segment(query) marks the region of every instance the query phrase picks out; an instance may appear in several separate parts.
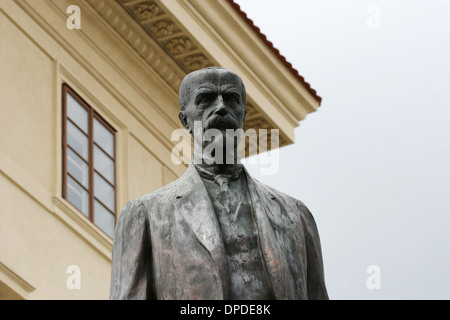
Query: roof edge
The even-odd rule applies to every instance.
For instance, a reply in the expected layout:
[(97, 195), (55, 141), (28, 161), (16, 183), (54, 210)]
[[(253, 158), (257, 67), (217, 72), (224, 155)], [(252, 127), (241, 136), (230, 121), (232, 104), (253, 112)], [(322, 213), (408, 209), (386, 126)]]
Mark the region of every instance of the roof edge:
[(299, 74), (298, 70), (295, 69), (291, 63), (287, 61), (285, 57), (282, 55), (278, 49), (274, 47), (273, 43), (269, 41), (265, 35), (261, 31), (247, 15), (234, 0), (226, 0), (231, 6), (244, 20), (259, 37), (265, 44), (277, 57), (287, 68), (300, 82), (306, 89), (319, 103), (319, 106), (322, 101), (322, 99), (306, 80)]

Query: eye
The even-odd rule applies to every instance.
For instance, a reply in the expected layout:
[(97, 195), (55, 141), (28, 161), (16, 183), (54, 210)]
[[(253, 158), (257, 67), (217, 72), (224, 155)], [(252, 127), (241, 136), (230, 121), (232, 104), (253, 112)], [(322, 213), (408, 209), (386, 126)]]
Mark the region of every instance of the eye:
[(201, 93), (196, 96), (195, 103), (198, 104), (203, 104), (213, 102), (216, 98), (216, 94), (215, 94), (211, 92), (204, 92), (206, 93)]
[(231, 93), (227, 93), (223, 94), (223, 96), (224, 100), (235, 103), (240, 104), (240, 96), (239, 94), (234, 92), (229, 92)]

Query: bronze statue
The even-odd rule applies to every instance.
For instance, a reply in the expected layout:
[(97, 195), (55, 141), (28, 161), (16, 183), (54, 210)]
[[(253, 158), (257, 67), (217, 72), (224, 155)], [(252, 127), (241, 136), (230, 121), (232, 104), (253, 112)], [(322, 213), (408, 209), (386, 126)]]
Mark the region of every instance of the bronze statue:
[[(191, 162), (185, 174), (174, 182), (127, 204), (117, 223), (113, 251), (110, 299), (231, 299), (235, 300), (298, 299), (328, 299), (324, 278), (320, 241), (316, 225), (310, 211), (302, 202), (269, 187), (252, 178), (240, 162), (237, 153), (238, 139), (229, 137), (225, 131), (242, 129), (245, 117), (246, 93), (244, 84), (239, 76), (224, 68), (212, 67), (199, 70), (187, 75), (180, 86), (180, 119), (184, 127), (194, 136), (194, 159), (200, 160)], [(226, 161), (215, 161), (218, 151), (205, 155), (204, 150), (221, 139), (202, 139), (203, 134), (212, 128), (223, 134), (223, 158), (228, 157)], [(200, 124), (199, 130), (194, 130), (196, 124)]]

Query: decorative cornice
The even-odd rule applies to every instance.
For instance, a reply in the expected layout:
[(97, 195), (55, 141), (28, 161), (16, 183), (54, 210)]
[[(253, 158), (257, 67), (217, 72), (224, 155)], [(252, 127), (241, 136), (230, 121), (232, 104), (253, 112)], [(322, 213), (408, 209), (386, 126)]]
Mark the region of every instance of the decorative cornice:
[[(114, 1), (102, 0), (86, 0), (90, 5), (163, 79), (177, 92), (181, 81), (187, 73), (209, 66), (218, 65), (206, 52), (193, 36), (175, 19), (159, 0), (118, 0)], [(261, 112), (259, 108), (250, 102), (246, 107), (248, 111), (246, 121), (245, 128), (264, 129), (276, 128), (270, 118)], [(280, 129), (280, 147), (292, 143)], [(130, 21), (130, 17), (135, 21)]]
[(29, 294), (35, 290), (35, 288), (25, 280), (16, 273), (0, 261), (0, 280), (7, 283), (15, 293), (23, 299), (27, 299)]
[(187, 73), (209, 66), (216, 65), (212, 59), (207, 57), (207, 55), (201, 50), (201, 46), (197, 43), (193, 37), (176, 22), (160, 1), (156, 0), (151, 1), (145, 0), (117, 0), (123, 7), (162, 48), (166, 50), (173, 60)]
[[(115, 1), (101, 0), (87, 0), (87, 3), (116, 31), (169, 85), (177, 92), (180, 83), (186, 73), (173, 63), (173, 61), (167, 56), (166, 51), (161, 48), (159, 44), (152, 41), (144, 31), (143, 33), (138, 25), (142, 26), (140, 22), (136, 25), (127, 19), (127, 12), (119, 5)], [(137, 14), (141, 17), (142, 21), (152, 21), (152, 16), (160, 15), (158, 5), (151, 6), (148, 4), (135, 8)], [(169, 22), (165, 27), (161, 24), (156, 26), (152, 28), (160, 34), (174, 32)]]

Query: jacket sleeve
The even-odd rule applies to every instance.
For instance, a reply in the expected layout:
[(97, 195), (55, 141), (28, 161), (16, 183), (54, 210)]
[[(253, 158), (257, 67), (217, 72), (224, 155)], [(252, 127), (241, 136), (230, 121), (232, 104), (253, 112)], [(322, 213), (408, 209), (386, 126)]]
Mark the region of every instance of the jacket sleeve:
[(148, 217), (145, 206), (139, 201), (130, 201), (126, 206), (122, 212), (117, 223), (112, 253), (112, 264), (111, 277), (110, 300), (138, 300), (151, 299), (151, 250)]
[(300, 209), (302, 213), (304, 224), (305, 238), (307, 254), (307, 282), (308, 300), (327, 300), (329, 299), (325, 283), (324, 274), (324, 270), (321, 247), (318, 230), (314, 219), (310, 211), (304, 204), (300, 202)]

